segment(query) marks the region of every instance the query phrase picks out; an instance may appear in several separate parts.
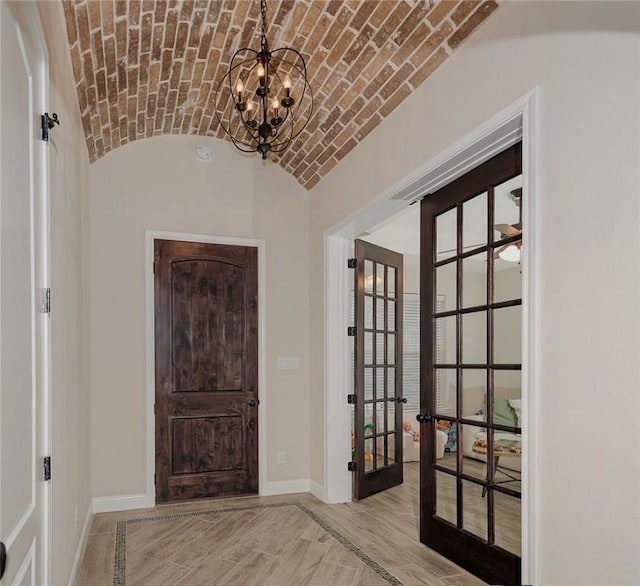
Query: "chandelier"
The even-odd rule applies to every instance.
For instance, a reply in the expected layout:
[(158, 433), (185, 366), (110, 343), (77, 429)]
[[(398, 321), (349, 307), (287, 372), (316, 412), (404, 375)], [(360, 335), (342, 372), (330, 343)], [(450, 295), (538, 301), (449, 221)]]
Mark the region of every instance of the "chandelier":
[(219, 124), (237, 148), (244, 152), (259, 152), (264, 161), (271, 152), (278, 153), (284, 151), (305, 128), (313, 112), (313, 100), (311, 88), (308, 82), (305, 60), (297, 50), (287, 47), (270, 50), (266, 35), (266, 0), (261, 0), (261, 11), (262, 23), (259, 52), (247, 47), (238, 49), (231, 59), (228, 71), (218, 84), (215, 93), (215, 113)]

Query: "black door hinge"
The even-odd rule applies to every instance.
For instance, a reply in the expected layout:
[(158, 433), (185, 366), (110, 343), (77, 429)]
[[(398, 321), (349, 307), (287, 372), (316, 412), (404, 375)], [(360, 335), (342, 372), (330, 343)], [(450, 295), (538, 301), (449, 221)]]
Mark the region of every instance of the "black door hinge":
[(356, 335), (356, 327), (354, 326), (349, 326), (347, 330), (347, 335), (350, 337), (352, 337)]
[(349, 472), (356, 472), (357, 470), (357, 463), (354, 461), (350, 461), (349, 463), (348, 461), (347, 467)]
[(356, 404), (356, 395), (354, 394), (348, 394), (347, 397), (347, 403), (350, 404)]
[(53, 129), (56, 124), (59, 125), (60, 123), (57, 113), (53, 113), (50, 117), (48, 113), (44, 113), (41, 117), (41, 140), (49, 142), (49, 130)]
[(351, 269), (357, 268), (357, 259), (355, 258), (349, 258), (347, 261), (347, 267)]
[(46, 456), (43, 460), (43, 480), (46, 481), (50, 481), (51, 479), (51, 458), (50, 456)]

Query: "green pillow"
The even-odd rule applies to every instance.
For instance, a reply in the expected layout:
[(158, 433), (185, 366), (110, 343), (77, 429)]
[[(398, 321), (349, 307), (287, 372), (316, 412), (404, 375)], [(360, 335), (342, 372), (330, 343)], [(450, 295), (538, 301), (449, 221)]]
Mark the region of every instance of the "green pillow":
[(517, 417), (515, 412), (507, 400), (499, 397), (494, 397), (494, 412), (493, 423), (501, 425), (517, 427)]

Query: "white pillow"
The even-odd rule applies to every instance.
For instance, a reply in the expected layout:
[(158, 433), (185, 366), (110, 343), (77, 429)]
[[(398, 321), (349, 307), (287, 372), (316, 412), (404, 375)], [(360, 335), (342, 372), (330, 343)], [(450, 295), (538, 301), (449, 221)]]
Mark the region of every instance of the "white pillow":
[(515, 412), (517, 419), (517, 427), (522, 427), (521, 422), (521, 411), (522, 413), (521, 399), (514, 399), (512, 400), (508, 400), (509, 404)]

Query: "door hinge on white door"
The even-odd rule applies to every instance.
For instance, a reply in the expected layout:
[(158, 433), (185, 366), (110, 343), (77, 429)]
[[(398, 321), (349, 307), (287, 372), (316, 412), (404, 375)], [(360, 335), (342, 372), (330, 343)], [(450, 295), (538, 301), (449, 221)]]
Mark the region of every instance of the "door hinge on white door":
[(56, 113), (49, 114), (45, 112), (41, 117), (41, 139), (46, 142), (50, 141), (49, 140), (49, 130), (53, 129), (56, 124), (59, 125), (60, 123), (58, 116)]
[(46, 481), (50, 481), (51, 479), (51, 458), (50, 456), (46, 456), (43, 460), (43, 480)]
[(51, 312), (51, 288), (40, 288), (38, 291), (38, 305), (39, 305), (38, 309), (39, 313), (43, 313), (48, 314)]

